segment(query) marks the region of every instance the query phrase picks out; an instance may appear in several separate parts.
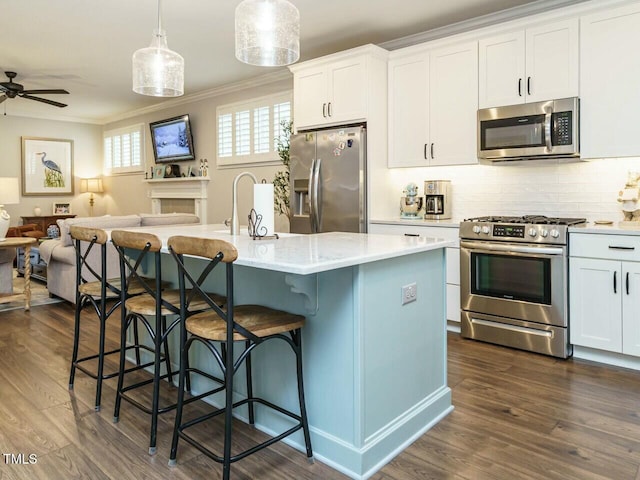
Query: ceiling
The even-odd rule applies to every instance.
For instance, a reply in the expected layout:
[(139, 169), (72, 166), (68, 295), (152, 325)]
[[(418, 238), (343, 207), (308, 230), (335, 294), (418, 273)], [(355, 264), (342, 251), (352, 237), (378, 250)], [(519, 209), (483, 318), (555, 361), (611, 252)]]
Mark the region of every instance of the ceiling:
[[(120, 0), (98, 1), (76, 0), (26, 0), (3, 2), (0, 20), (0, 71), (17, 71), (16, 81), (24, 85), (25, 89), (65, 88), (71, 95), (47, 95), (49, 99), (69, 104), (63, 109), (20, 98), (8, 99), (0, 105), (0, 114), (103, 123), (131, 111), (152, 106), (167, 99), (137, 95), (131, 91), (131, 56), (136, 49), (148, 46), (157, 23), (157, 0)], [(301, 61), (368, 43), (378, 44), (502, 10), (527, 4), (569, 3), (564, 0), (292, 0), (301, 12)], [(275, 70), (242, 64), (234, 58), (234, 10), (241, 0), (164, 0), (163, 5), (163, 26), (167, 33), (169, 47), (185, 58), (185, 94), (189, 95), (261, 75)], [(7, 81), (0, 72), (0, 81)]]

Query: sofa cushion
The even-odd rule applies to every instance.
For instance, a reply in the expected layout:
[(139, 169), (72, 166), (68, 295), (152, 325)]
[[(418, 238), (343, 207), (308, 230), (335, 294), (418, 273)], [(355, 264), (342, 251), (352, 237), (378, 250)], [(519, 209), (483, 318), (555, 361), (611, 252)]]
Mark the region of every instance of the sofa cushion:
[(107, 215), (100, 217), (89, 217), (69, 218), (61, 222), (61, 238), (63, 246), (70, 246), (73, 244), (70, 234), (70, 227), (74, 225), (92, 227), (96, 228), (109, 229), (140, 226), (140, 218), (138, 215), (116, 216), (111, 216)]
[(199, 217), (193, 214), (183, 213), (155, 214), (146, 214), (140, 214), (141, 222), (141, 226), (171, 225), (191, 224), (200, 222)]

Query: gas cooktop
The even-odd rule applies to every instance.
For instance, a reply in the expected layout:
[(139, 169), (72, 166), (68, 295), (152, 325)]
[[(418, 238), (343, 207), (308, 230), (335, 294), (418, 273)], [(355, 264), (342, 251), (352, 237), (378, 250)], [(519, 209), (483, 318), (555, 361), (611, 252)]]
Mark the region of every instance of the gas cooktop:
[(524, 216), (485, 216), (466, 219), (463, 222), (477, 222), (500, 223), (530, 224), (535, 225), (563, 225), (572, 226), (586, 223), (586, 218), (572, 218), (548, 217), (541, 215), (526, 215)]

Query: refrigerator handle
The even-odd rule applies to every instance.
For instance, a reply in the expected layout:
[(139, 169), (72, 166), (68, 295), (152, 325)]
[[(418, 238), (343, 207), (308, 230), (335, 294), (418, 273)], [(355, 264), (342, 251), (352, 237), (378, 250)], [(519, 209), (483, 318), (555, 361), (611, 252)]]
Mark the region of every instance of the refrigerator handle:
[(310, 229), (311, 233), (315, 233), (315, 223), (314, 200), (314, 191), (313, 187), (314, 179), (315, 159), (312, 159), (312, 163), (309, 172), (308, 192), (309, 212)]
[(319, 198), (320, 194), (319, 187), (320, 170), (321, 164), (321, 158), (316, 158), (312, 166), (312, 177), (313, 181), (310, 186), (310, 190), (314, 193), (310, 196), (312, 217), (312, 229), (313, 233), (319, 233), (320, 227), (320, 219)]

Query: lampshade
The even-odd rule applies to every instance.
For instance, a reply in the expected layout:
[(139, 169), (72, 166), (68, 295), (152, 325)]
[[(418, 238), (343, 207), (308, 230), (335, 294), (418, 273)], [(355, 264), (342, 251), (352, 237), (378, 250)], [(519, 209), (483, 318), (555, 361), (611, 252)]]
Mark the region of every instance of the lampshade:
[(161, 27), (161, 0), (158, 0), (158, 28), (154, 31), (150, 47), (140, 49), (133, 53), (132, 61), (133, 91), (140, 94), (159, 97), (170, 97), (181, 96), (184, 92), (184, 60), (182, 56), (168, 48), (165, 31)]
[(82, 194), (87, 192), (94, 193), (104, 193), (102, 178), (89, 178), (87, 179), (81, 179), (80, 190)]
[(235, 13), (235, 55), (237, 59), (245, 63), (258, 66), (282, 66), (291, 64), (297, 61), (300, 55), (299, 37), (300, 23), (299, 10), (287, 0), (244, 0), (237, 7)]
[(18, 204), (20, 200), (19, 197), (19, 179), (15, 177), (0, 177), (0, 205), (14, 204)]

